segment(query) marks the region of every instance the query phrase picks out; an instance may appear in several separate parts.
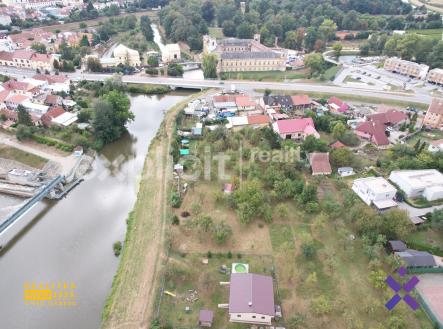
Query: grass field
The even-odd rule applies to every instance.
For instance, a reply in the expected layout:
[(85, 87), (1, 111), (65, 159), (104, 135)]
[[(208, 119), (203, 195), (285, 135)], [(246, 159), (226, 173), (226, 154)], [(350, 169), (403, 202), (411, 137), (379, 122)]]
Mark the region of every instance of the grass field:
[(407, 33), (415, 33), (419, 35), (426, 36), (437, 40), (441, 40), (443, 32), (443, 29), (428, 29), (422, 30), (410, 29), (412, 30), (407, 30)]
[(209, 35), (214, 38), (220, 39), (224, 37), (223, 31), (222, 28), (209, 27)]
[(304, 79), (308, 78), (308, 72), (307, 68), (302, 70), (291, 71), (287, 71), (281, 72), (282, 71), (246, 72), (227, 72), (221, 74), (221, 80), (247, 80), (260, 81), (279, 82), (289, 80), (300, 79)]
[(4, 145), (0, 145), (0, 158), (3, 158), (17, 161), (24, 164), (37, 169), (42, 169), (48, 160), (33, 154), (28, 153), (10, 146)]

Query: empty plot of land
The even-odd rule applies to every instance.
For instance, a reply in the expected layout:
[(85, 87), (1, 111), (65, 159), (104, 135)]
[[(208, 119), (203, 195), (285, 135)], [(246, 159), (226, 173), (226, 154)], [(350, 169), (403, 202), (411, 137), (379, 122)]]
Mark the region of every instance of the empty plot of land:
[(420, 281), (417, 287), (418, 292), (428, 305), (433, 313), (442, 324), (443, 322), (443, 274), (424, 274), (419, 276)]
[(32, 168), (41, 169), (43, 168), (47, 161), (48, 160), (37, 155), (31, 154), (16, 148), (6, 145), (0, 144), (0, 158), (17, 161)]

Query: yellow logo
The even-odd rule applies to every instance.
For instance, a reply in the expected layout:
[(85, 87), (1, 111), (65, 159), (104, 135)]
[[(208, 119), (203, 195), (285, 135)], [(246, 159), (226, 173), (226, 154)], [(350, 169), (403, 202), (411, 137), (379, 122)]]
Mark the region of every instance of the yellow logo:
[(77, 295), (75, 283), (59, 282), (25, 282), (23, 286), (23, 297), (25, 305), (40, 306), (73, 306), (77, 305)]

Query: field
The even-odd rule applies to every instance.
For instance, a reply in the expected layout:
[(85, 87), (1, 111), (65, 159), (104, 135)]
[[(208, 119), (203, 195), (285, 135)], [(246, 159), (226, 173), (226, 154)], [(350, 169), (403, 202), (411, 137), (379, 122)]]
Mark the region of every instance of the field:
[(437, 40), (441, 40), (443, 32), (443, 29), (430, 29), (420, 30), (410, 29), (412, 30), (407, 30), (407, 33), (415, 33), (419, 35), (426, 36)]
[[(60, 30), (62, 32), (80, 30), (79, 24), (82, 22), (74, 22), (70, 23), (60, 24), (38, 27), (45, 31), (52, 32), (56, 30)], [(152, 20), (157, 18), (157, 13), (149, 10), (135, 13), (125, 13), (118, 16), (119, 17), (130, 15), (134, 15), (137, 17), (144, 15), (148, 15)], [(88, 27), (96, 27), (102, 22), (111, 18), (107, 16), (102, 16), (95, 19), (81, 21), (86, 23)]]
[[(325, 327), (333, 329), (350, 328), (354, 329), (373, 328), (411, 328), (432, 329), (431, 325), (422, 311), (411, 313), (402, 303), (392, 312), (387, 311), (383, 304), (391, 297), (385, 288), (375, 288), (373, 281), (370, 277), (371, 265), (365, 253), (362, 239), (353, 235), (353, 224), (347, 221), (344, 215), (334, 216), (331, 212), (307, 213), (295, 200), (277, 201), (272, 199), (272, 221), (256, 219), (249, 223), (242, 223), (236, 210), (232, 208), (229, 197), (221, 192), (225, 181), (213, 177), (209, 180), (201, 179), (190, 184), (179, 208), (172, 210), (178, 222), (170, 226), (170, 255), (163, 277), (163, 288), (166, 293), (159, 293), (158, 317), (161, 327), (186, 328), (196, 328), (199, 309), (209, 309), (215, 312), (215, 322), (212, 328), (248, 328), (244, 325), (228, 323), (228, 315), (225, 309), (219, 309), (218, 304), (226, 303), (228, 299), (227, 290), (219, 285), (219, 281), (228, 281), (228, 275), (219, 273), (218, 269), (223, 265), (230, 269), (232, 263), (240, 261), (250, 264), (250, 272), (272, 275), (274, 279), (275, 298), (282, 307), (283, 319), (276, 323), (279, 327), (311, 329)], [(301, 174), (308, 184), (317, 184), (319, 203), (330, 199), (342, 206), (344, 190), (348, 189), (347, 184), (331, 178), (313, 178), (303, 170)], [(224, 243), (217, 243), (211, 230), (202, 224), (209, 217), (213, 226), (224, 224), (231, 228), (232, 234)], [(235, 161), (228, 161), (226, 174), (235, 175), (237, 166)], [(210, 145), (215, 149), (235, 141), (236, 136)], [(196, 141), (190, 148), (192, 154), (197, 154), (205, 141)], [(235, 147), (224, 151), (235, 158)], [(192, 125), (187, 118), (180, 127), (185, 128)], [(394, 326), (400, 317), (402, 324), (398, 327)], [(249, 172), (247, 168), (252, 163), (244, 163), (245, 171)], [(203, 259), (208, 259), (209, 264), (204, 264)], [(247, 148), (250, 140), (244, 141)], [(312, 246), (308, 254), (307, 245)], [(187, 313), (185, 307), (191, 308)]]
[(307, 68), (302, 70), (290, 71), (280, 72), (282, 71), (250, 72), (227, 72), (221, 74), (221, 80), (247, 80), (262, 81), (277, 82), (298, 79), (304, 79), (308, 78), (308, 72)]
[(24, 164), (37, 169), (42, 169), (47, 162), (47, 159), (45, 159), (36, 155), (25, 152), (16, 148), (4, 145), (0, 145), (0, 158), (3, 158), (17, 161)]
[(224, 37), (223, 30), (221, 28), (217, 28), (211, 27), (209, 29), (209, 34), (210, 36), (215, 38), (220, 39)]

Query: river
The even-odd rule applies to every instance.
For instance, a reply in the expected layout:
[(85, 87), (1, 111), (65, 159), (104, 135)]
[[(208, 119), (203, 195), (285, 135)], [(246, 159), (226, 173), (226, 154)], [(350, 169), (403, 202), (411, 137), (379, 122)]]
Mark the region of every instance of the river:
[[(128, 133), (118, 141), (106, 147), (95, 160), (93, 168), (82, 183), (69, 193), (67, 197), (57, 202), (46, 201), (37, 205), (27, 216), (34, 216), (34, 220), (4, 252), (0, 257), (0, 329), (96, 329), (100, 326), (102, 309), (118, 264), (118, 259), (114, 256), (112, 246), (115, 241), (124, 239), (127, 215), (132, 208), (136, 199), (138, 176), (142, 169), (150, 142), (155, 135), (164, 115), (164, 111), (183, 99), (188, 94), (180, 93), (161, 96), (131, 96), (131, 109), (135, 114), (136, 120), (128, 125)], [(25, 283), (57, 283), (60, 282), (75, 283), (76, 306), (46, 306), (24, 305), (23, 292)], [(0, 207), (5, 209), (22, 200), (0, 196)]]

